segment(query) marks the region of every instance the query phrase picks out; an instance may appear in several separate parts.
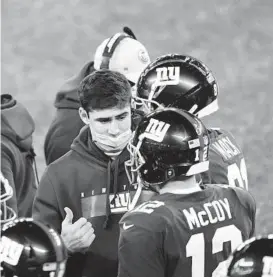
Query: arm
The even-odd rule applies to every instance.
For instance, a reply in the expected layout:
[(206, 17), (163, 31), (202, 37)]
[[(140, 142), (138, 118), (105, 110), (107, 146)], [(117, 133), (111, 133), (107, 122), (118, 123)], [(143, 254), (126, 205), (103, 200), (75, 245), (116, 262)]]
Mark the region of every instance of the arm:
[(157, 236), (159, 233), (146, 230), (137, 226), (133, 226), (128, 229), (124, 230), (122, 224), (120, 234), (118, 252), (119, 263), (118, 272), (118, 277), (163, 277), (165, 272), (164, 260), (162, 253), (163, 253), (160, 241)]
[(244, 194), (245, 203), (244, 205), (249, 213), (250, 218), (252, 223), (252, 228), (249, 235), (249, 238), (253, 237), (255, 234), (256, 216), (256, 203), (254, 198), (251, 193), (240, 188), (236, 188), (239, 193)]
[(225, 164), (223, 164), (222, 156), (217, 152), (215, 150), (212, 146), (209, 150), (209, 171), (205, 172), (205, 175), (206, 173), (208, 177), (206, 181), (207, 181), (211, 184), (225, 184), (229, 185), (228, 179), (227, 176), (227, 169)]
[(250, 192), (238, 187), (234, 188), (233, 188), (239, 200), (248, 213), (250, 220), (251, 218), (252, 227), (249, 234), (249, 238), (250, 238), (255, 235), (255, 230), (256, 212), (256, 203), (254, 198)]
[(43, 222), (49, 224), (59, 232), (61, 232), (61, 227), (62, 219), (59, 210), (57, 198), (53, 183), (51, 181), (48, 168), (42, 177), (42, 178), (38, 187), (36, 195), (34, 201), (33, 206), (32, 215), (35, 220), (38, 220)]

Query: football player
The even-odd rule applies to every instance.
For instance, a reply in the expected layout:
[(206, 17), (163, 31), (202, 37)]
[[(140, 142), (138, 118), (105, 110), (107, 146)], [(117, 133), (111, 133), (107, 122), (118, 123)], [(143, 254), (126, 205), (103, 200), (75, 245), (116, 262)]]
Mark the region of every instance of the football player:
[[(140, 108), (147, 112), (150, 112), (159, 107), (173, 107), (189, 111), (201, 118), (213, 113), (218, 110), (218, 88), (216, 80), (212, 73), (204, 63), (190, 56), (174, 54), (170, 54), (160, 57), (148, 65), (141, 75), (136, 86), (136, 95), (134, 103), (134, 107)], [(210, 167), (208, 172), (202, 174), (203, 183), (222, 184), (227, 184), (233, 187), (238, 186), (248, 190), (248, 182), (247, 171), (244, 156), (240, 147), (230, 133), (223, 129), (212, 128), (208, 129), (211, 142), (209, 151)]]
[(1, 196), (0, 200), (1, 204), (1, 227), (0, 252), (0, 275), (4, 277), (62, 277), (65, 271), (65, 267), (67, 256), (66, 249), (59, 234), (56, 231), (40, 222), (36, 222), (29, 218), (24, 218), (16, 219), (16, 214), (14, 210), (8, 206), (8, 200), (13, 196), (13, 191), (8, 181), (0, 171), (1, 189)]
[(273, 276), (273, 235), (254, 237), (246, 241), (237, 248), (234, 252), (218, 269), (212, 277), (264, 277), (268, 277)]
[[(196, 181), (196, 175), (208, 170), (209, 166), (208, 156), (209, 134), (202, 122), (195, 116), (188, 112), (172, 108), (165, 108), (145, 116), (138, 126), (128, 146), (131, 159), (125, 163), (130, 182), (134, 183), (135, 173), (137, 173), (137, 184), (156, 193), (149, 201), (133, 208), (123, 216), (120, 222), (119, 255), (119, 269), (118, 276), (166, 277), (170, 276), (175, 277), (207, 277), (211, 275), (220, 262), (227, 259), (230, 253), (245, 240), (253, 235), (255, 227), (255, 202), (249, 192), (240, 188), (227, 186), (219, 186), (210, 184), (203, 187)], [(137, 202), (132, 199), (132, 203)]]
[(67, 256), (66, 249), (59, 234), (56, 231), (40, 222), (34, 221), (30, 218), (20, 218), (6, 223), (2, 229), (1, 236), (0, 252), (1, 270), (1, 276), (8, 277), (61, 277), (64, 275)]

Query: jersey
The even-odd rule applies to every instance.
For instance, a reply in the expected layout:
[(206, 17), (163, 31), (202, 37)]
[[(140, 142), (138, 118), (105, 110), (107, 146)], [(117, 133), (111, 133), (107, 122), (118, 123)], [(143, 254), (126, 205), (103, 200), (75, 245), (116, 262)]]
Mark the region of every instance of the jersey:
[(210, 277), (217, 266), (229, 256), (232, 251), (245, 240), (253, 236), (255, 225), (255, 217), (256, 207), (255, 202), (250, 193), (240, 188), (224, 187), (213, 185), (207, 185), (204, 190), (185, 195), (167, 193), (153, 197), (150, 201), (144, 203), (124, 215), (120, 222), (119, 254), (119, 264), (118, 277), (133, 277), (137, 276), (148, 277)]
[(244, 156), (241, 149), (231, 134), (221, 129), (208, 129), (210, 139), (209, 156), (210, 165), (209, 166), (209, 171), (205, 172), (201, 174), (203, 183), (208, 184), (222, 184), (229, 185), (232, 187), (240, 187), (248, 190), (248, 181), (247, 170), (245, 162)]

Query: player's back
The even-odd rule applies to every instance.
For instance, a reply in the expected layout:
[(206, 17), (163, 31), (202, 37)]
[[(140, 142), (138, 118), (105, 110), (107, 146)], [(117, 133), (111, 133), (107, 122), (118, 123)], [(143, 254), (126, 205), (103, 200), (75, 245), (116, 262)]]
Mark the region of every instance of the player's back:
[[(229, 255), (239, 244), (253, 235), (255, 224), (255, 203), (252, 197), (249, 193), (239, 188), (221, 187), (212, 185), (208, 185), (203, 191), (194, 193), (187, 195), (179, 195), (166, 193), (155, 197), (150, 201), (139, 206), (132, 212), (127, 213), (121, 221), (121, 224), (133, 226), (130, 230), (132, 236), (141, 237), (141, 232), (146, 235), (148, 229), (155, 238), (150, 237), (149, 240), (153, 240), (159, 242), (158, 248), (162, 248), (162, 251), (156, 251), (153, 253), (162, 253), (161, 263), (164, 270), (163, 274), (159, 275), (159, 272), (155, 275), (169, 277), (210, 277), (220, 262), (224, 261)], [(127, 233), (127, 237), (126, 242), (130, 241), (130, 233)], [(142, 272), (142, 276), (148, 276)]]
[(248, 182), (247, 171), (244, 156), (241, 149), (237, 143), (232, 135), (228, 132), (224, 130), (220, 129), (208, 129), (210, 138), (209, 158), (210, 164), (208, 172), (202, 173), (202, 178), (204, 183), (210, 184), (225, 184), (229, 185), (233, 187), (241, 187), (247, 190), (248, 188)]

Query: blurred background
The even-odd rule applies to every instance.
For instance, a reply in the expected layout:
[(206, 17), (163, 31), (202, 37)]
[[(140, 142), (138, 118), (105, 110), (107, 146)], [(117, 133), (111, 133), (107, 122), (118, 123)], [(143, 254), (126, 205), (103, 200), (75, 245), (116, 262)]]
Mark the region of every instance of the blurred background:
[(273, 84), (273, 0), (248, 0), (244, 1), (234, 0), (140, 0), (136, 1), (76, 0), (2, 0), (2, 73), (2, 93), (10, 93), (26, 106), (34, 118), (36, 123), (35, 142), (39, 172), (41, 176), (45, 168), (43, 149), (44, 137), (54, 114), (53, 104), (57, 90), (66, 79), (77, 73), (85, 62), (92, 60), (96, 47), (106, 38), (122, 30), (122, 26), (129, 26), (135, 33), (138, 39), (147, 47), (152, 59), (171, 52), (192, 55), (206, 63), (217, 78), (220, 90), (220, 111), (204, 120), (207, 125), (213, 127), (221, 127), (232, 132), (244, 152), (249, 175), (249, 187), (257, 203), (257, 233), (273, 232), (273, 205), (272, 201), (273, 195), (273, 112), (272, 104), (273, 100), (272, 92)]

